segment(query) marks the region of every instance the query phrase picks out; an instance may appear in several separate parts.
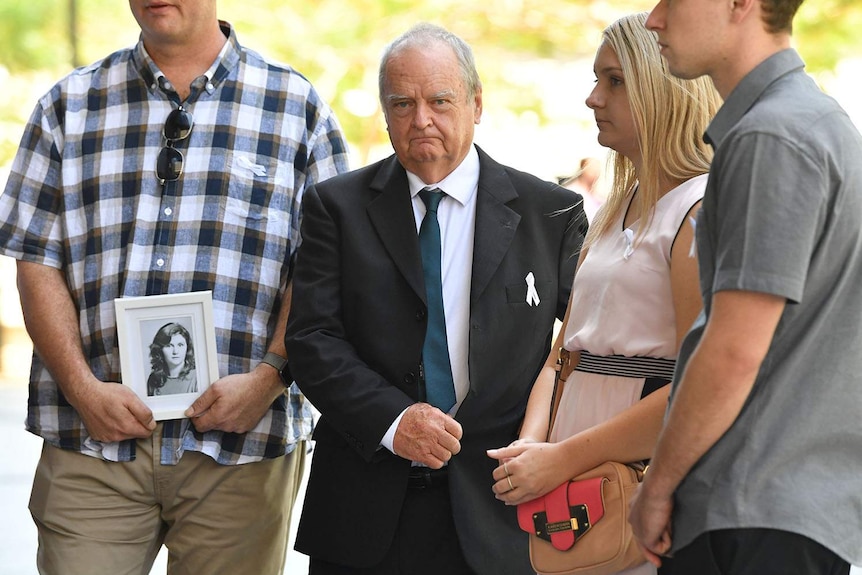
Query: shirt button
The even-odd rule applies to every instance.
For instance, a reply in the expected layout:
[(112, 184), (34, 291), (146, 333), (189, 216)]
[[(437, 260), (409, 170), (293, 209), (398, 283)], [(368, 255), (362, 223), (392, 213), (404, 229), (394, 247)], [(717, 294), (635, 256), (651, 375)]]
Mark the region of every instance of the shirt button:
[(165, 261), (163, 258), (159, 258), (156, 262), (157, 266), (161, 267), (164, 266)]
[(209, 81), (206, 85), (206, 90), (211, 93), (213, 90), (214, 92), (214, 85), (210, 82)]
[(164, 210), (164, 214), (168, 216), (169, 216), (172, 214), (172, 210), (170, 207), (166, 207)]

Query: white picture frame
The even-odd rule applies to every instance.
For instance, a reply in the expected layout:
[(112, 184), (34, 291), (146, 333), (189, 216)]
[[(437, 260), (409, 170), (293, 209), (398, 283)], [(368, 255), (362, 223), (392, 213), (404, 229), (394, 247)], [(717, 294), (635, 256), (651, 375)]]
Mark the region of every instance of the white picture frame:
[[(155, 421), (184, 418), (184, 412), (219, 376), (211, 291), (196, 292), (115, 299), (122, 382), (133, 390), (152, 411)], [(185, 354), (181, 356), (182, 351), (169, 351), (183, 348), (182, 340), (188, 340)], [(162, 352), (154, 351), (160, 344)]]

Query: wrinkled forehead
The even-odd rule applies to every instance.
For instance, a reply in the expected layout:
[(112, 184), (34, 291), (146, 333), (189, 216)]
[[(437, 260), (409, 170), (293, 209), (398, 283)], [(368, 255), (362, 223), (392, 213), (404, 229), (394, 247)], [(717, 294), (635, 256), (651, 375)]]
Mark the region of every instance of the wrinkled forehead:
[(382, 64), (380, 72), (380, 89), (384, 89), (387, 82), (390, 82), (395, 74), (402, 73), (405, 67), (408, 71), (417, 70), (421, 67), (434, 69), (445, 72), (453, 77), (457, 85), (467, 86), (468, 73), (453, 47), (443, 41), (434, 39), (425, 39), (421, 41), (417, 40), (394, 47)]
[(408, 48), (391, 55), (384, 70), (383, 96), (388, 98), (395, 94), (429, 97), (435, 95), (459, 95), (465, 93), (465, 83), (456, 57), (449, 47), (444, 44), (437, 48)]

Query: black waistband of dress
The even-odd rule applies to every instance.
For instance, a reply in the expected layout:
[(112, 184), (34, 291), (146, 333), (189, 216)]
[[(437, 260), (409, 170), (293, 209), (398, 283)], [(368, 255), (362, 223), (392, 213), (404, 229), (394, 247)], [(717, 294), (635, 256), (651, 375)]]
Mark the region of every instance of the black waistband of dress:
[(581, 351), (579, 361), (574, 370), (588, 373), (635, 378), (656, 378), (672, 380), (676, 363), (674, 359), (648, 357), (643, 356), (631, 357), (618, 355), (600, 356)]

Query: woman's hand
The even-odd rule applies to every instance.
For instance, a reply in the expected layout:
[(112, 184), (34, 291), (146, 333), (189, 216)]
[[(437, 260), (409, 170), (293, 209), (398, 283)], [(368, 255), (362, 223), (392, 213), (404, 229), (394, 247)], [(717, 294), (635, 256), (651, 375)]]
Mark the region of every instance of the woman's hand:
[(543, 441), (528, 437), (524, 437), (516, 440), (510, 443), (508, 447), (515, 447), (524, 445), (532, 443), (540, 443)]
[(492, 489), (498, 499), (509, 505), (515, 505), (532, 500), (549, 492), (574, 475), (568, 470), (572, 467), (571, 462), (566, 462), (559, 444), (540, 442), (527, 438), (516, 441), (506, 448), (488, 450), (487, 455), (501, 463), (493, 472), (494, 483)]

